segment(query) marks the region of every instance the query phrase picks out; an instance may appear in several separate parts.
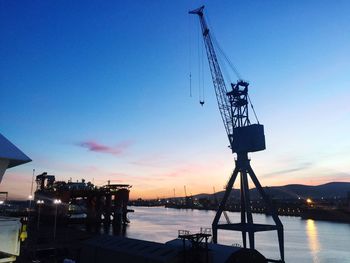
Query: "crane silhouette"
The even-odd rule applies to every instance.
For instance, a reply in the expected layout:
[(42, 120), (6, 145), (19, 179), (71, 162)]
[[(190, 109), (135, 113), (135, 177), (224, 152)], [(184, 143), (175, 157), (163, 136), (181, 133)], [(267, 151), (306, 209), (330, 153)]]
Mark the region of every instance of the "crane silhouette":
[[(231, 90), (227, 91), (225, 80), (222, 73), (214, 47), (211, 35), (203, 13), (204, 6), (191, 11), (188, 13), (198, 15), (212, 79), (213, 84), (219, 109), (228, 138), (232, 153), (236, 153), (235, 167), (233, 172), (227, 183), (225, 193), (220, 203), (216, 214), (212, 224), (213, 236), (213, 242), (217, 244), (218, 229), (238, 231), (242, 233), (243, 246), (247, 249), (247, 244), (246, 237), (248, 232), (249, 244), (250, 249), (255, 249), (255, 232), (264, 231), (277, 230), (281, 260), (273, 260), (273, 262), (284, 262), (284, 241), (283, 226), (274, 208), (268, 195), (266, 194), (256, 176), (250, 164), (248, 153), (265, 150), (265, 138), (263, 125), (259, 124), (252, 124), (249, 119), (248, 108), (250, 101), (248, 94), (249, 83), (240, 79), (235, 83), (230, 83)], [(248, 176), (250, 177), (272, 216), (275, 224), (273, 225), (254, 223), (251, 208), (251, 204), (249, 191)], [(240, 200), (241, 214), (240, 223), (232, 223), (225, 212), (226, 223), (219, 223), (220, 218), (226, 207), (226, 204), (238, 175), (240, 175)], [(255, 114), (253, 106), (252, 108)]]

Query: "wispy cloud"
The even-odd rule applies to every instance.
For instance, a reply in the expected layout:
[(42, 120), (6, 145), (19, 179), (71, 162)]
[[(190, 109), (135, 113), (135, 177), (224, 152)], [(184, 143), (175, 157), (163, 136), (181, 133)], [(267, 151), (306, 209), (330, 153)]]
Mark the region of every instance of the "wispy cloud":
[(116, 145), (106, 145), (101, 143), (94, 140), (86, 140), (88, 141), (83, 141), (76, 144), (77, 146), (88, 149), (89, 151), (102, 153), (109, 154), (117, 156), (121, 155), (129, 148), (132, 143), (131, 141), (125, 141), (121, 142)]
[(172, 161), (168, 159), (166, 155), (157, 153), (155, 154), (150, 154), (146, 156), (130, 162), (130, 164), (138, 166), (153, 167), (163, 167), (169, 165)]
[(314, 164), (310, 162), (306, 162), (304, 163), (298, 164), (297, 166), (288, 168), (286, 169), (275, 171), (265, 174), (263, 175), (266, 177), (273, 177), (271, 176), (286, 174), (295, 172), (308, 169)]

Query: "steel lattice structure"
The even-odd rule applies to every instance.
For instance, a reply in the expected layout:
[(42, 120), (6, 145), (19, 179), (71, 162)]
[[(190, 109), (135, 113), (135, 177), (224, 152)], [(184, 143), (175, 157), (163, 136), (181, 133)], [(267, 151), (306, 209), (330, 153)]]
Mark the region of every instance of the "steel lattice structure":
[[(220, 203), (215, 217), (212, 224), (213, 234), (213, 242), (217, 244), (217, 235), (218, 229), (240, 231), (242, 235), (243, 244), (245, 248), (247, 247), (246, 236), (248, 234), (250, 248), (255, 249), (255, 232), (273, 230), (277, 230), (281, 260), (276, 262), (284, 262), (284, 243), (283, 226), (268, 196), (263, 189), (252, 168), (248, 156), (249, 152), (261, 151), (265, 149), (265, 139), (263, 125), (257, 124), (251, 124), (248, 113), (248, 106), (249, 102), (248, 95), (248, 89), (249, 83), (239, 79), (235, 84), (231, 83), (231, 90), (227, 91), (225, 81), (221, 71), (213, 44), (209, 29), (203, 14), (204, 6), (203, 6), (188, 13), (198, 15), (200, 22), (201, 28), (212, 79), (219, 109), (229, 141), (232, 152), (237, 154), (237, 159), (235, 162), (235, 168), (226, 186), (226, 190), (223, 198)], [(254, 223), (250, 203), (250, 198), (248, 180), (249, 176), (260, 194), (272, 216), (275, 223), (274, 225), (258, 224)], [(219, 224), (220, 216), (224, 213), (226, 204), (232, 190), (235, 181), (240, 173), (240, 181), (241, 223), (230, 223), (225, 214), (227, 224)]]

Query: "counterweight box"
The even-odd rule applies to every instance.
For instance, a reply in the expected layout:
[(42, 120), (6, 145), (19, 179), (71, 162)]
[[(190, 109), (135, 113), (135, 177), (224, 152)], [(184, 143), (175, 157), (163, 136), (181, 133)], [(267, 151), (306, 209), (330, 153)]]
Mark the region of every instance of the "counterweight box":
[(264, 129), (263, 125), (257, 124), (252, 124), (252, 125), (241, 127), (235, 128), (231, 137), (232, 138), (231, 145), (232, 151), (236, 153), (241, 152), (252, 152), (261, 151), (265, 149), (265, 142)]

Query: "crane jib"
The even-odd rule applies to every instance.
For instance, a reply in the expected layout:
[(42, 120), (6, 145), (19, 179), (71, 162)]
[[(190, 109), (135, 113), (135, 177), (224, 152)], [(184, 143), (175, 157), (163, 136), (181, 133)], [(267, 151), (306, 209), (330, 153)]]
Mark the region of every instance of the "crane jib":
[(219, 110), (230, 144), (232, 152), (253, 152), (263, 150), (265, 149), (265, 139), (263, 125), (257, 124), (251, 125), (248, 114), (248, 89), (249, 83), (239, 80), (235, 84), (231, 84), (232, 91), (227, 92), (225, 81), (218, 61), (209, 30), (203, 12), (204, 6), (189, 12), (189, 14), (195, 14), (199, 16), (200, 23), (211, 75)]

